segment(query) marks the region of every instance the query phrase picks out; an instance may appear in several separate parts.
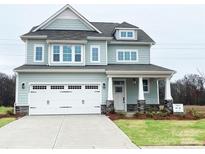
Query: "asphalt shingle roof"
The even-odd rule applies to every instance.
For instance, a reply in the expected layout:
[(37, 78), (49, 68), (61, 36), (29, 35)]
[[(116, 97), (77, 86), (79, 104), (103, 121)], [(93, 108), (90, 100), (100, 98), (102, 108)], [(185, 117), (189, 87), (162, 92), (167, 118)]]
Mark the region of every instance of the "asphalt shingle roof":
[[(87, 36), (98, 37), (113, 37), (113, 32), (115, 28), (119, 26), (122, 27), (133, 28), (137, 28), (137, 27), (132, 25), (125, 22), (121, 23), (122, 24), (117, 23), (105, 22), (91, 22), (94, 26), (102, 32), (101, 34), (95, 31), (90, 31), (72, 30), (49, 30), (43, 29), (45, 30), (40, 30), (33, 32), (31, 31), (37, 27), (34, 27), (27, 33), (22, 36), (29, 36), (46, 35), (48, 40), (82, 40), (87, 38)], [(154, 42), (143, 30), (139, 29), (138, 30), (138, 39), (136, 40), (134, 40), (136, 42)], [(116, 39), (115, 41), (117, 41)]]
[(95, 65), (77, 66), (57, 66), (39, 65), (23, 65), (15, 69), (15, 71), (24, 70), (42, 70), (47, 69), (45, 70), (53, 69), (57, 69), (55, 70), (61, 69), (65, 69), (69, 70), (76, 69), (105, 69), (105, 71), (154, 71), (159, 72), (157, 71), (170, 72), (174, 72), (174, 71), (163, 67), (151, 64), (134, 64), (130, 65), (124, 64), (111, 64), (107, 65)]
[(139, 28), (137, 26), (130, 24), (126, 22), (122, 22), (122, 23), (117, 25), (116, 28)]

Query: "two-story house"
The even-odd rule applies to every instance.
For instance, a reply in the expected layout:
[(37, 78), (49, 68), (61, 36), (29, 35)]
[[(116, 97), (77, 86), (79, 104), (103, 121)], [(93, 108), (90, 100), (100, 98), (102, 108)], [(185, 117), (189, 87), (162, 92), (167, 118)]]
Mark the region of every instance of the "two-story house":
[(172, 100), (170, 89), (170, 79), (175, 71), (154, 65), (150, 63), (150, 49), (155, 43), (143, 30), (133, 25), (126, 22), (121, 23), (99, 22), (90, 22), (73, 8), (68, 4), (61, 9), (41, 24), (32, 28), (29, 32), (20, 37), (25, 42), (26, 50), (25, 64), (15, 69), (17, 75), (16, 82), (16, 110), (19, 112), (26, 112), (32, 115), (45, 114), (98, 114), (102, 113), (112, 105), (115, 111), (126, 112), (128, 111), (143, 110), (145, 105), (159, 105), (159, 99), (158, 80), (166, 80), (165, 93), (165, 100), (166, 104), (171, 104)]

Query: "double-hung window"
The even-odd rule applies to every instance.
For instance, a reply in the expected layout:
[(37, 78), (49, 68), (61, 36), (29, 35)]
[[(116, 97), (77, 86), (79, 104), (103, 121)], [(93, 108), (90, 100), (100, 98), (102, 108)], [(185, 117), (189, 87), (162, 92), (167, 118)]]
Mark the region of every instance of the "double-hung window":
[(138, 51), (136, 50), (125, 50), (121, 49), (123, 50), (117, 50), (117, 53), (116, 58), (118, 59), (115, 59), (119, 62), (134, 62), (138, 61)]
[(91, 46), (90, 53), (91, 58), (90, 56), (91, 59), (91, 62), (100, 62), (100, 46)]
[(53, 48), (53, 61), (55, 62), (59, 62), (60, 60), (60, 46), (58, 45), (54, 45)]
[(148, 79), (143, 79), (143, 89), (145, 93), (148, 93), (149, 91), (149, 83)]
[(68, 45), (64, 45), (63, 48), (63, 61), (66, 62), (71, 62), (72, 60), (72, 47)]
[(81, 46), (79, 45), (75, 45), (75, 62), (81, 62)]
[(44, 60), (44, 46), (42, 45), (34, 45), (34, 62), (43, 62)]
[(134, 38), (135, 31), (133, 30), (120, 30), (119, 33), (119, 38), (122, 39), (134, 39), (135, 37)]
[(52, 62), (57, 63), (77, 63), (82, 62), (82, 45), (76, 45), (65, 44), (61, 45), (52, 45)]

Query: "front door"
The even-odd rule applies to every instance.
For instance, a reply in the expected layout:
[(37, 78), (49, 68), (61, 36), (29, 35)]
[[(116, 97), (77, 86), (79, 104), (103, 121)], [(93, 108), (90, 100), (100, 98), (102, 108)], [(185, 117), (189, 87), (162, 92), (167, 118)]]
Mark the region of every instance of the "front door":
[(114, 107), (116, 111), (125, 111), (125, 82), (123, 81), (114, 81)]

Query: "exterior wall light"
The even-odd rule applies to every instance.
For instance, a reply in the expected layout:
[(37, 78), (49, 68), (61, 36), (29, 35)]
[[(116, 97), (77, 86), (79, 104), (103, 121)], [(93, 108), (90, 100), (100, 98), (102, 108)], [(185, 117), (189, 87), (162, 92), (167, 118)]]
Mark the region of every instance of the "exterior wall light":
[(135, 84), (136, 86), (137, 82), (135, 78), (134, 77), (133, 80), (133, 84)]
[(103, 84), (103, 89), (107, 88), (106, 87), (106, 84), (104, 82)]
[(25, 89), (25, 83), (22, 83), (22, 89)]

